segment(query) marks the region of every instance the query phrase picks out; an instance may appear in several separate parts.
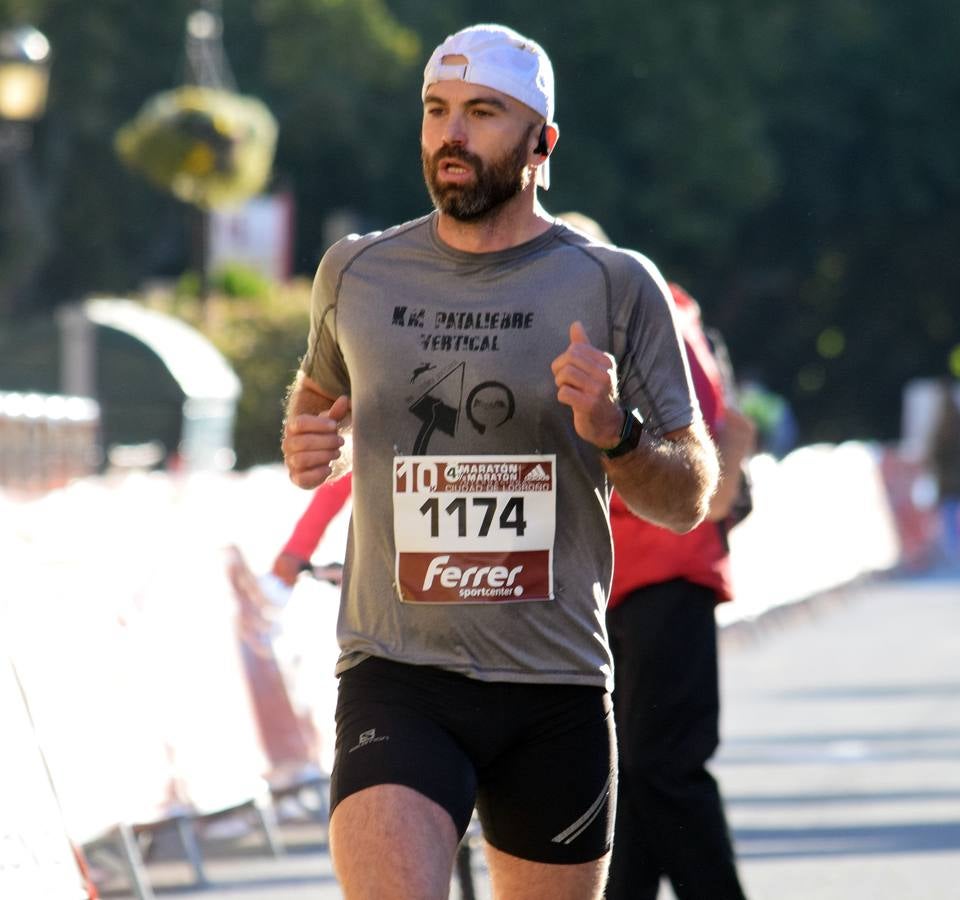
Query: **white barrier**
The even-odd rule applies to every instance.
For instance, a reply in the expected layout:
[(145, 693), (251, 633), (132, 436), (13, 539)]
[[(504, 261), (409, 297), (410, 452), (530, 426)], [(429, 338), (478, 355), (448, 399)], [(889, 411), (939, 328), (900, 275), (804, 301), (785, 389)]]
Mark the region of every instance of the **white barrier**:
[(49, 900), (56, 897), (65, 900), (86, 900), (87, 894), (66, 835), (65, 827), (14, 671), (4, 645), (0, 642), (0, 718), (4, 722), (3, 764), (0, 768), (0, 881), (0, 897), (22, 900)]
[(731, 532), (730, 540), (735, 600), (717, 608), (717, 619), (721, 625), (758, 616), (775, 607), (795, 602), (838, 586), (867, 573), (890, 569), (900, 561), (900, 543), (880, 471), (878, 449), (869, 445), (851, 442), (839, 445), (815, 445), (797, 449), (779, 462), (767, 455), (756, 456), (750, 464), (754, 498), (754, 512)]
[(62, 486), (71, 479), (92, 474), (99, 464), (101, 455), (98, 439), (100, 412), (97, 402), (85, 397), (17, 393), (0, 391), (0, 484), (19, 491), (38, 492)]
[(4, 569), (8, 632), (11, 652), (29, 702), (37, 733), (47, 758), (72, 839), (80, 845), (124, 822), (150, 821), (165, 814), (172, 795), (172, 774), (162, 738), (143, 702), (143, 677), (126, 632), (124, 608), (109, 605), (109, 593), (96, 589), (108, 579), (97, 577), (105, 562), (102, 551), (93, 568), (79, 567), (47, 548), (43, 539), (24, 541)]
[[(263, 786), (270, 767), (251, 698), (236, 633), (237, 598), (228, 575), (227, 547), (236, 544), (254, 574), (266, 572), (310, 497), (291, 485), (279, 465), (243, 473), (172, 476), (159, 473), (87, 479), (33, 501), (16, 501), (0, 492), (0, 549), (12, 644), (73, 840), (83, 844), (117, 824), (156, 821), (183, 810), (204, 813), (249, 801)], [(854, 443), (801, 448), (779, 463), (763, 455), (752, 461), (755, 511), (730, 534), (737, 600), (718, 609), (720, 624), (752, 617), (897, 563), (900, 551), (874, 448)], [(338, 589), (302, 578), (285, 609), (274, 645), (297, 712), (311, 714), (321, 735), (320, 762), (328, 768), (332, 757)], [(342, 558), (346, 542), (347, 512), (333, 521), (315, 558), (324, 563)]]
[[(244, 506), (262, 485), (256, 477), (197, 476), (181, 480), (162, 475), (133, 475), (118, 479), (88, 479), (28, 503), (0, 499), (0, 511), (5, 512), (0, 531), (4, 555), (3, 588), (16, 660), (73, 840), (88, 844), (120, 825), (148, 824), (187, 814), (205, 815), (265, 798), (269, 765), (258, 733), (236, 627), (237, 605), (225, 555), (226, 536), (244, 532), (244, 522), (259, 522), (261, 530), (280, 528), (254, 508)], [(274, 493), (282, 493), (282, 481), (273, 478)], [(237, 490), (238, 481), (251, 490)]]

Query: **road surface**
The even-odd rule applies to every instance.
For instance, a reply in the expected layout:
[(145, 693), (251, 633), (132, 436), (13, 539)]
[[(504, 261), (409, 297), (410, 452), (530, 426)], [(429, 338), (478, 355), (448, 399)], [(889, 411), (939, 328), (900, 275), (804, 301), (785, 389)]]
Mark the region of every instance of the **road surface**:
[[(724, 744), (713, 768), (723, 787), (745, 887), (752, 900), (950, 900), (960, 897), (960, 579), (928, 576), (868, 581), (725, 629), (721, 639)], [(280, 829), (288, 852), (279, 860), (268, 855), (256, 831), (238, 838), (213, 832), (204, 838), (204, 860), (212, 886), (202, 891), (191, 886), (192, 870), (178, 856), (173, 840), (159, 840), (147, 868), (157, 896), (200, 900), (340, 900), (319, 823), (287, 822)], [(476, 900), (488, 900), (491, 893), (477, 853)], [(104, 898), (132, 897), (119, 876), (106, 885)], [(665, 885), (661, 900), (673, 896)]]

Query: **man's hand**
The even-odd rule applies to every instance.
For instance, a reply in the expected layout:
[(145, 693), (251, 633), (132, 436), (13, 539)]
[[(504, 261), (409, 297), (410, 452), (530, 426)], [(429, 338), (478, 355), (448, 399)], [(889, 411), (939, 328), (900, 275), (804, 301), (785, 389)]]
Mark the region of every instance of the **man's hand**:
[(744, 459), (752, 455), (756, 450), (757, 429), (754, 421), (734, 408), (728, 407), (725, 411), (718, 440), (718, 448), (720, 452), (721, 458), (724, 463), (729, 460), (732, 468), (737, 468)]
[(729, 515), (740, 494), (740, 484), (742, 476), (742, 463), (756, 451), (756, 438), (757, 430), (753, 421), (734, 408), (727, 407), (720, 427), (717, 444), (720, 462), (720, 476), (717, 489), (711, 498), (708, 517), (712, 521), (721, 521)]
[(317, 487), (330, 476), (332, 463), (339, 458), (344, 439), (339, 432), (341, 424), (350, 412), (350, 399), (342, 395), (336, 399), (328, 409), (317, 414), (299, 413), (287, 419), (282, 442), (283, 454), (290, 478), (299, 487), (309, 489)]
[(616, 363), (613, 357), (592, 345), (581, 323), (577, 321), (570, 325), (570, 343), (567, 349), (553, 361), (551, 367), (557, 387), (557, 400), (572, 408), (575, 430), (581, 438), (601, 448), (612, 448), (618, 444), (624, 421), (624, 411), (618, 402)]

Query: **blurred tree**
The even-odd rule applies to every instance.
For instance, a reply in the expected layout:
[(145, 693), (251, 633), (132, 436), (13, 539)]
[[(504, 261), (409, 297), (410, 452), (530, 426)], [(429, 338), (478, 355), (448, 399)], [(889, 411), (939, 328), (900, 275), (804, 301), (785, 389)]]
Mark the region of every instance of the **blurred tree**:
[(38, 130), (35, 153), (43, 178), (43, 192), (56, 238), (36, 301), (41, 309), (91, 291), (122, 290), (138, 282), (146, 273), (174, 271), (182, 258), (177, 226), (179, 210), (176, 202), (158, 196), (134, 176), (125, 174), (112, 149), (112, 134), (120, 123), (133, 115), (148, 95), (170, 85), (182, 43), (183, 14), (190, 4), (173, 0), (160, 11), (147, 5), (108, 0), (82, 5), (65, 0), (38, 0), (18, 3), (19, 14), (46, 30), (54, 51), (48, 111)]
[(418, 139), (419, 93), (410, 91), (423, 52), (416, 33), (400, 25), (381, 0), (253, 0), (253, 17), (264, 35), (261, 61), (264, 93), (278, 119), (280, 130), (277, 167), (292, 183), (298, 202), (298, 269), (312, 273), (324, 248), (324, 222), (331, 213), (347, 209), (369, 228), (412, 217), (429, 208), (420, 184)]
[(551, 209), (581, 209), (598, 219), (615, 240), (646, 252), (671, 269), (697, 269), (732, 252), (739, 222), (772, 196), (778, 175), (777, 162), (766, 134), (764, 113), (754, 82), (755, 43), (762, 38), (762, 23), (746, 14), (756, 3), (740, 0), (720, 4), (683, 0), (667, 5), (647, 0), (610, 0), (594, 5), (558, 0), (547, 17), (535, 6), (519, 6), (509, 0), (458, 0), (444, 5), (442, 18), (415, 0), (392, 0), (399, 16), (424, 32), (425, 53), (451, 31), (473, 21), (500, 21), (541, 42), (551, 57), (556, 74), (557, 118), (562, 135), (553, 160), (553, 185), (542, 201)]
[[(39, 130), (36, 148), (57, 243), (45, 268), (39, 309), (85, 293), (130, 290), (146, 277), (177, 276), (190, 258), (183, 223), (183, 205), (158, 193), (118, 163), (111, 140), (118, 127), (133, 118), (148, 97), (180, 84), (184, 75), (183, 32), (185, 17), (197, 5), (189, 0), (172, 0), (163, 4), (133, 4), (120, 0), (101, 0), (91, 5), (63, 0), (0, 0), (0, 21), (29, 20), (45, 30), (55, 50), (48, 115)], [(223, 4), (224, 42), (236, 73), (239, 91), (266, 99), (280, 118), (279, 178), (294, 187), (300, 208), (301, 270), (312, 269), (322, 248), (322, 221), (330, 210), (350, 204), (370, 220), (393, 192), (392, 166), (384, 148), (399, 143), (390, 128), (396, 103), (390, 87), (420, 53), (416, 37), (393, 20), (381, 0), (227, 0)], [(416, 121), (405, 133), (416, 159)]]
[[(418, 215), (429, 208), (418, 161), (419, 89), (425, 54), (445, 35), (472, 21), (500, 20), (541, 41), (556, 63), (560, 141), (554, 162), (554, 187), (543, 199), (550, 210), (581, 209), (599, 220), (616, 241), (647, 253), (698, 297), (708, 320), (722, 328), (740, 370), (750, 370), (794, 404), (804, 440), (896, 434), (901, 387), (906, 378), (942, 372), (960, 340), (960, 260), (954, 250), (960, 219), (960, 118), (952, 114), (960, 92), (960, 69), (952, 59), (960, 34), (960, 16), (937, 0), (729, 0), (722, 4), (698, 0), (609, 0), (602, 4), (555, 0), (549, 13), (503, 0), (451, 0), (439, 7), (411, 0), (223, 0), (224, 40), (241, 92), (265, 99), (280, 123), (277, 177), (296, 194), (298, 213), (296, 269), (309, 275), (325, 245), (324, 223), (334, 212), (351, 210), (361, 227), (376, 228)], [(126, 291), (150, 276), (178, 276), (186, 263), (181, 207), (123, 171), (110, 148), (111, 135), (151, 95), (182, 81), (182, 31), (189, 0), (145, 5), (115, 0), (0, 0), (0, 20), (28, 19), (46, 32), (54, 48), (50, 106), (35, 147), (57, 238), (44, 272), (46, 305), (89, 291)]]
[[(771, 62), (758, 81), (769, 134), (782, 175), (776, 195), (742, 225), (737, 254), (703, 295), (707, 309), (730, 339), (742, 365), (762, 373), (771, 386), (792, 398), (807, 440), (895, 436), (899, 433), (901, 388), (909, 378), (946, 372), (949, 353), (960, 337), (960, 258), (954, 250), (960, 217), (960, 120), (948, 114), (960, 95), (960, 70), (951, 59), (960, 35), (960, 17), (934, 0), (922, 0), (907, 7), (892, 0), (835, 0), (801, 4), (782, 0), (769, 6), (766, 54)], [(843, 337), (842, 346), (825, 347), (817, 343), (830, 328)]]

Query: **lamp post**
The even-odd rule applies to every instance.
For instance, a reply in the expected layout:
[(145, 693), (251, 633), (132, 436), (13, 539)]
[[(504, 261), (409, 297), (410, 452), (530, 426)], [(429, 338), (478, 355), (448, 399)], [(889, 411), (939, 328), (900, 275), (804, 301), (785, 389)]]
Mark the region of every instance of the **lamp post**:
[(30, 143), (30, 124), (42, 117), (45, 112), (49, 80), (50, 46), (46, 37), (32, 26), (21, 26), (0, 32), (0, 155), (14, 154), (27, 148)]
[(36, 28), (24, 25), (0, 31), (0, 176), (0, 292), (0, 314), (13, 311), (29, 292), (35, 274), (46, 253), (47, 230), (43, 212), (24, 157), (32, 142), (32, 126), (45, 113), (48, 89), (51, 51), (47, 38)]
[[(236, 87), (223, 44), (223, 20), (221, 12), (222, 0), (197, 0), (197, 8), (186, 18), (186, 39), (187, 81), (198, 86), (233, 91)], [(210, 283), (208, 270), (210, 215), (206, 209), (195, 205), (190, 210), (193, 264), (199, 277), (199, 296), (205, 316), (210, 292)]]

